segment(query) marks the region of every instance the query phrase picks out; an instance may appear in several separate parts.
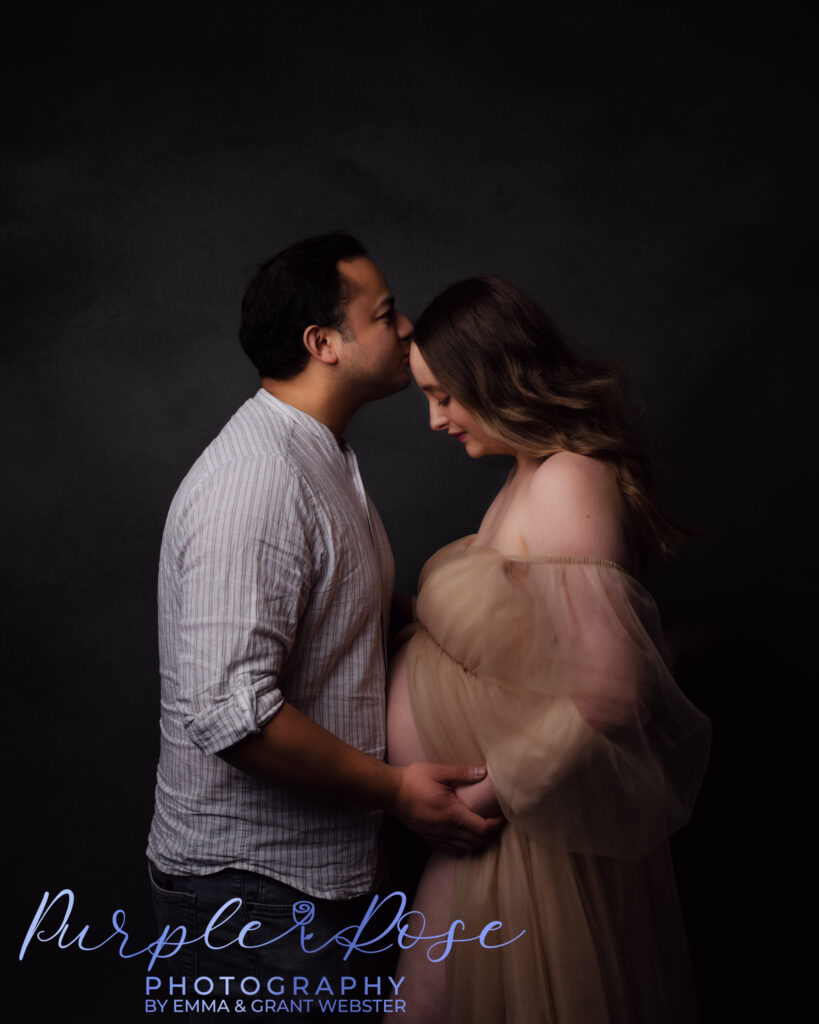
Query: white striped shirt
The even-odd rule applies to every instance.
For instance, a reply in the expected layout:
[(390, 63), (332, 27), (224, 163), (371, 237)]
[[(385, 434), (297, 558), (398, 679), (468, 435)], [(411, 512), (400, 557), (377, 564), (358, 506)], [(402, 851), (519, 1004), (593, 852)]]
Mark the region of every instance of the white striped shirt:
[(289, 786), (262, 781), (228, 765), (218, 754), (267, 723), (285, 700), (349, 744), (379, 759), (385, 754), (385, 641), (394, 570), (392, 555), (380, 517), (364, 491), (354, 452), (324, 425), (260, 389), (238, 411), (191, 468), (173, 499), (163, 536), (159, 572), (159, 643), (161, 686), (161, 743), (154, 813), (147, 854), (161, 870), (174, 874), (208, 874), (228, 868), (246, 869), (276, 879), (318, 898), (346, 898), (372, 890), (375, 880), (380, 813), (353, 809)]

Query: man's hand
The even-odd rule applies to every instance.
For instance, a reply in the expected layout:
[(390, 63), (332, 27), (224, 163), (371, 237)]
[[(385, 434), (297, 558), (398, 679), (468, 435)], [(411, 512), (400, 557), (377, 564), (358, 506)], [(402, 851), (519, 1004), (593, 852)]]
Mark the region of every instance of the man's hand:
[(503, 817), (484, 818), (468, 809), (454, 792), (454, 787), (480, 782), (486, 775), (486, 768), (466, 767), (425, 763), (415, 763), (399, 769), (399, 779), (392, 811), (404, 824), (434, 845), (458, 854), (478, 850), (497, 835), (506, 821)]
[(493, 783), (488, 772), (482, 780), (465, 786), (458, 786), (455, 790), (456, 795), (466, 806), (470, 810), (485, 818), (492, 818), (503, 814)]
[(454, 787), (478, 783), (486, 776), (485, 767), (460, 767), (419, 762), (403, 767), (387, 764), (350, 746), (286, 702), (259, 733), (248, 736), (220, 755), (232, 766), (257, 777), (315, 792), (356, 805), (374, 807), (392, 813), (425, 839), (454, 853), (465, 853), (478, 849), (497, 835), (505, 821), (502, 817), (483, 817), (469, 809), (454, 792)]

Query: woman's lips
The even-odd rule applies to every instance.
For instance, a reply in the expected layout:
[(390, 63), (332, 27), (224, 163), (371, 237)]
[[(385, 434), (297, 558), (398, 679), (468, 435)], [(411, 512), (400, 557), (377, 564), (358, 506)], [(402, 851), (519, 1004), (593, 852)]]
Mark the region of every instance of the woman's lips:
[(462, 443), (466, 442), (468, 436), (466, 432), (462, 432), (458, 433), (453, 433), (452, 436), (458, 441)]

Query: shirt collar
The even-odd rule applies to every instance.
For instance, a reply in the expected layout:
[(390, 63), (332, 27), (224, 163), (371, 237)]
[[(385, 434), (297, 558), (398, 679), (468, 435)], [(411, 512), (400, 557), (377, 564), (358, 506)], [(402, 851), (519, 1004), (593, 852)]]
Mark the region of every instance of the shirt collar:
[(258, 390), (255, 397), (275, 409), (278, 413), (299, 426), (299, 428), (312, 436), (325, 452), (337, 459), (341, 456), (346, 462), (348, 454), (354, 456), (353, 450), (347, 441), (342, 438), (339, 444), (329, 427), (309, 414), (277, 398), (263, 387)]

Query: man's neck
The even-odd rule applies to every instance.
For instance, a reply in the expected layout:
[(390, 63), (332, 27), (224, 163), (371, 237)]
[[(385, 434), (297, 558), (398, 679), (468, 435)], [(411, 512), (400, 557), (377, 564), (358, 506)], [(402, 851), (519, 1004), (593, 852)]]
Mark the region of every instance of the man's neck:
[(262, 378), (262, 387), (279, 400), (307, 414), (329, 428), (339, 443), (354, 410), (339, 407), (339, 403), (336, 396), (326, 389), (307, 382), (301, 376), (287, 380), (279, 380), (267, 377)]

